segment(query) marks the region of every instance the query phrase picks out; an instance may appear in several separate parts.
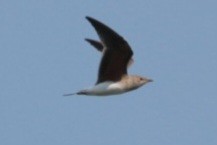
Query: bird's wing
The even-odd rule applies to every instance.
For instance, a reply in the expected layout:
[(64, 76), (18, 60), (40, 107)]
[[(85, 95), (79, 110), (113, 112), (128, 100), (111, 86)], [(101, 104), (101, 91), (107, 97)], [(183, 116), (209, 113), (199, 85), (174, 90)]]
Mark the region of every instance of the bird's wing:
[(120, 80), (123, 75), (128, 73), (127, 72), (127, 65), (129, 61), (133, 54), (133, 52), (130, 47), (128, 43), (118, 34), (113, 30), (104, 24), (90, 17), (86, 17), (87, 19), (92, 25), (95, 29), (99, 37), (102, 42), (104, 47), (106, 48), (99, 67), (98, 78), (96, 85), (97, 84), (106, 81), (116, 81)]
[(85, 40), (91, 44), (93, 47), (94, 45), (94, 49), (95, 47), (98, 51), (103, 52), (103, 50), (104, 48), (102, 43), (96, 40), (86, 38)]
[[(87, 38), (85, 38), (86, 41), (90, 43), (93, 47), (97, 49), (98, 51), (103, 53), (104, 51), (104, 47), (102, 43), (102, 42), (95, 40)], [(127, 67), (130, 67), (134, 62), (133, 58), (131, 57), (127, 65)]]

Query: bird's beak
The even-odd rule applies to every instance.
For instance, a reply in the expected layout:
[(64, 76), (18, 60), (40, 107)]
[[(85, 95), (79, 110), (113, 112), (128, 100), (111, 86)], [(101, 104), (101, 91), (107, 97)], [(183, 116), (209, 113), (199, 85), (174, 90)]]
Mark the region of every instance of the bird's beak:
[(152, 79), (148, 79), (148, 82), (153, 82), (153, 80)]

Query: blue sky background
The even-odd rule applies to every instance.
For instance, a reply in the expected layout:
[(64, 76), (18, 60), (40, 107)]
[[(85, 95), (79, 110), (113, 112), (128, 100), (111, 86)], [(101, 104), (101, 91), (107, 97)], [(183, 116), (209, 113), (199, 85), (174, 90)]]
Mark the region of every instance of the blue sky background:
[[(100, 1), (72, 0), (0, 0), (0, 7), (0, 141), (0, 145), (114, 145), (217, 145), (217, 38), (217, 2), (213, 0), (184, 0), (180, 1), (168, 0), (135, 0), (131, 1), (117, 0)], [(123, 95), (100, 98), (80, 96), (62, 97), (63, 93), (70, 93), (93, 85), (96, 81), (99, 62), (102, 56), (84, 41), (85, 37), (98, 39), (93, 27), (84, 19), (87, 14), (107, 24), (123, 36), (129, 43), (134, 51), (135, 64), (129, 69), (129, 74), (137, 74), (151, 78), (155, 81), (137, 90)]]

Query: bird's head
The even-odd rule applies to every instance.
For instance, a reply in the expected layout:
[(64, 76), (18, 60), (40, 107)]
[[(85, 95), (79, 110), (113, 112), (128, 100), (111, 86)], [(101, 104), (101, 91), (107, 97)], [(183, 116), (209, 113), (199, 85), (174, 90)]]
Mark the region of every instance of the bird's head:
[(134, 84), (137, 84), (138, 87), (140, 87), (150, 82), (153, 82), (153, 80), (151, 79), (139, 76), (134, 76)]
[(153, 82), (153, 80), (148, 78), (143, 77), (134, 75), (133, 76), (131, 75), (127, 77), (129, 79), (126, 79), (127, 85), (128, 90), (133, 90), (138, 88), (150, 82)]

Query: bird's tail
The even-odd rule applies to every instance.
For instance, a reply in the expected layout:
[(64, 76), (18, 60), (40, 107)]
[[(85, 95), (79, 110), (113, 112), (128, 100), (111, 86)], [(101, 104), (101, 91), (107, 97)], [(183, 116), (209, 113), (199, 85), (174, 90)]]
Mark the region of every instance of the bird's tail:
[(85, 90), (81, 90), (81, 91), (74, 93), (65, 94), (62, 96), (66, 96), (65, 97), (67, 96), (78, 95), (87, 95), (87, 91)]
[(78, 93), (71, 93), (69, 94), (63, 94), (64, 97), (75, 95)]

